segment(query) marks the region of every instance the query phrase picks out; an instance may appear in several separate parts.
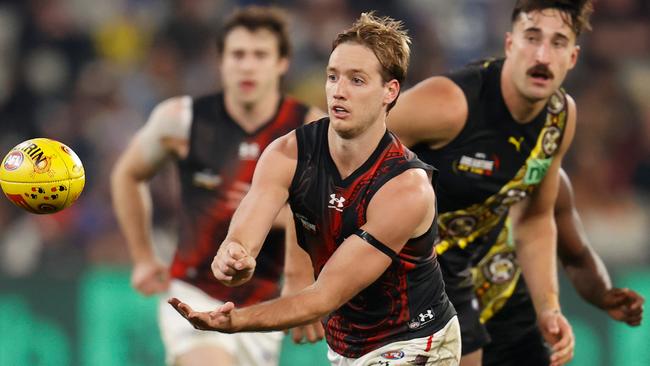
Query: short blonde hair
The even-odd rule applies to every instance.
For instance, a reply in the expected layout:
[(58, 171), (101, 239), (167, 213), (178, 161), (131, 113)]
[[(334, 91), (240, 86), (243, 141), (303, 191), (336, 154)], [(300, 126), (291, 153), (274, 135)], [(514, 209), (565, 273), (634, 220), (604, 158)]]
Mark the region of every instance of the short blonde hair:
[[(405, 80), (410, 59), (410, 47), (411, 41), (406, 30), (403, 26), (403, 22), (395, 20), (389, 17), (378, 17), (374, 15), (374, 12), (362, 13), (352, 26), (352, 27), (339, 34), (332, 44), (332, 51), (341, 44), (348, 42), (356, 43), (369, 48), (376, 56), (381, 66), (380, 73), (384, 82), (395, 79), (401, 84)], [(388, 111), (393, 107), (397, 99), (388, 106)]]

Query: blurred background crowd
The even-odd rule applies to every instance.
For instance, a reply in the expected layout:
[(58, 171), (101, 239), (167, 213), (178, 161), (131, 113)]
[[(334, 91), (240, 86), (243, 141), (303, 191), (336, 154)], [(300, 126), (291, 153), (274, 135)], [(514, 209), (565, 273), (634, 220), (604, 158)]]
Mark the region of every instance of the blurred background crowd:
[[(118, 231), (110, 202), (109, 173), (117, 156), (159, 101), (178, 94), (202, 95), (220, 87), (212, 32), (235, 6), (273, 3), (288, 9), (294, 50), (291, 67), (284, 84), (287, 93), (324, 108), (324, 71), (332, 39), (363, 11), (373, 9), (404, 21), (413, 39), (412, 60), (406, 88), (431, 75), (439, 74), (481, 57), (502, 55), (504, 34), (509, 28), (513, 1), (499, 0), (303, 0), (263, 1), (205, 0), (0, 0), (0, 152), (4, 153), (23, 140), (39, 136), (57, 139), (71, 146), (83, 160), (87, 177), (85, 190), (76, 205), (56, 215), (40, 216), (25, 214), (5, 200), (0, 200), (0, 279), (13, 280), (38, 274), (50, 278), (73, 278), (96, 264), (125, 266), (130, 263), (125, 242)], [(610, 268), (650, 268), (650, 42), (650, 2), (643, 0), (597, 0), (592, 23), (594, 30), (580, 36), (581, 53), (577, 68), (569, 74), (565, 87), (576, 99), (579, 113), (575, 140), (564, 165), (575, 185), (577, 204), (592, 243)], [(153, 185), (156, 231), (163, 252), (173, 244), (177, 189), (172, 168), (156, 178)]]

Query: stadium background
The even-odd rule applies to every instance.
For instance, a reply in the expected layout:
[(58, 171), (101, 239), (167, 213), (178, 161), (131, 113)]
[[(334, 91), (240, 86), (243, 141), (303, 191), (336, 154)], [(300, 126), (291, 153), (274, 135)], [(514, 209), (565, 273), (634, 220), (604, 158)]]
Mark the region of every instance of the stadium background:
[[(218, 81), (214, 51), (210, 33), (225, 15), (237, 5), (271, 2), (194, 0), (42, 0), (14, 1), (0, 0), (0, 151), (4, 153), (19, 142), (38, 135), (66, 142), (83, 158), (88, 183), (80, 200), (73, 207), (53, 216), (32, 216), (21, 211), (0, 199), (0, 365), (162, 365), (163, 355), (156, 323), (155, 300), (137, 295), (129, 286), (129, 257), (111, 210), (108, 179), (114, 159), (157, 102), (178, 94), (198, 95), (216, 89)], [(578, 102), (578, 131), (565, 166), (574, 181), (578, 205), (592, 243), (608, 265), (617, 286), (632, 286), (650, 299), (650, 77), (650, 7), (645, 0), (598, 0), (593, 21), (594, 31), (581, 37), (582, 55), (576, 70), (571, 73), (565, 86)], [(398, 1), (288, 0), (272, 2), (289, 10), (295, 52), (285, 86), (290, 94), (322, 107), (324, 103), (324, 70), (334, 34), (346, 27), (361, 11), (370, 9), (404, 20), (414, 39), (412, 61), (407, 86), (480, 57), (502, 54), (503, 33), (508, 29), (512, 0), (404, 0)], [(562, 302), (577, 335), (576, 365), (650, 365), (650, 323), (647, 318), (639, 329), (613, 323), (602, 313), (583, 303), (562, 279)], [(154, 180), (156, 237), (161, 255), (168, 256), (172, 247), (177, 203), (173, 169), (168, 169)], [(296, 347), (286, 343), (282, 365), (325, 365), (323, 344)]]

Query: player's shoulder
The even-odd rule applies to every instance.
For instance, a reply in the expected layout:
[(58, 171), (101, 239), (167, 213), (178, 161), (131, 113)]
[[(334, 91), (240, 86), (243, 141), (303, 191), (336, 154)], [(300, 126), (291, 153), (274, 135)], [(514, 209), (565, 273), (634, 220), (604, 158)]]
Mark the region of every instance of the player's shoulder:
[(276, 139), (268, 145), (264, 152), (268, 151), (273, 154), (280, 154), (286, 157), (293, 158), (297, 157), (298, 145), (296, 134), (296, 130), (292, 130), (286, 134)]
[(188, 95), (180, 95), (182, 96), (177, 96), (166, 99), (156, 105), (150, 115), (149, 122), (157, 125), (171, 123), (184, 123), (184, 120), (190, 118), (191, 114), (193, 99)]
[(423, 168), (413, 168), (411, 169), (407, 169), (389, 180), (385, 185), (385, 191), (391, 195), (395, 195), (405, 202), (409, 203), (424, 199), (430, 199), (433, 191), (429, 175)]

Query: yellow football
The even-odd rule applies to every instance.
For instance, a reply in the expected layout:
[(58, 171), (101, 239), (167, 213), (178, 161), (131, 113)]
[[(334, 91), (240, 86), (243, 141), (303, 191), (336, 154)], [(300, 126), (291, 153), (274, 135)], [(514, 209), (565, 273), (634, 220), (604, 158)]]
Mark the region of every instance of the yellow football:
[(47, 214), (57, 212), (69, 206), (76, 201), (84, 188), (85, 180), (85, 172), (81, 161), (74, 151), (64, 144), (54, 140), (45, 138), (34, 138), (21, 143), (13, 148), (4, 158), (0, 167), (0, 184), (5, 195), (13, 204), (32, 213), (39, 214)]

